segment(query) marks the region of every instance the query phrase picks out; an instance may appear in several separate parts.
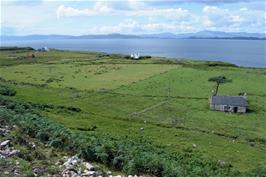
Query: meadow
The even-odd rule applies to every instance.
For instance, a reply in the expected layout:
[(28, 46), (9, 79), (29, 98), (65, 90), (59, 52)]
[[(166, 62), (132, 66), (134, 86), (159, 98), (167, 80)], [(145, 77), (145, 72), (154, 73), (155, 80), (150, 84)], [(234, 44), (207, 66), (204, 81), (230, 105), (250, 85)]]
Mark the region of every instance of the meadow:
[[(238, 67), (227, 63), (202, 61), (174, 60), (157, 57), (146, 58), (142, 60), (131, 60), (125, 55), (88, 52), (77, 52), (53, 50), (46, 52), (37, 52), (26, 49), (13, 51), (7, 50), (1, 51), (0, 60), (0, 86), (10, 87), (16, 91), (16, 95), (10, 99), (38, 104), (51, 104), (57, 106), (62, 106), (79, 108), (81, 112), (70, 112), (58, 109), (37, 109), (40, 114), (73, 130), (89, 134), (93, 132), (103, 136), (119, 139), (129, 139), (133, 141), (148, 141), (154, 146), (173, 154), (183, 153), (185, 149), (192, 148), (202, 153), (205, 160), (222, 161), (241, 173), (266, 167), (266, 70), (262, 69)], [(229, 78), (234, 82), (221, 85), (219, 95), (238, 95), (242, 93), (247, 93), (249, 107), (247, 113), (243, 114), (210, 111), (208, 103), (208, 99), (214, 88), (215, 84), (207, 81), (209, 77), (223, 75)], [(30, 57), (33, 52), (35, 57)]]

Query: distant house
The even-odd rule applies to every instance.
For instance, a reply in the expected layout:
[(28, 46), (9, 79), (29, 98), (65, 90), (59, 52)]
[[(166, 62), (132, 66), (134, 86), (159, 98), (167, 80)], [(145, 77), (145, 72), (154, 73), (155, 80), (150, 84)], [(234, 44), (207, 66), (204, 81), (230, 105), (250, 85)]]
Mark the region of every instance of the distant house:
[(244, 113), (248, 110), (247, 109), (248, 104), (245, 96), (220, 96), (216, 95), (210, 97), (210, 107), (213, 111), (214, 110), (226, 112), (243, 113)]
[(135, 53), (134, 53), (130, 55), (130, 58), (133, 59), (137, 60), (140, 59), (140, 55)]
[(45, 46), (46, 47), (44, 47), (37, 49), (37, 51), (42, 52), (48, 52), (49, 50), (49, 48)]

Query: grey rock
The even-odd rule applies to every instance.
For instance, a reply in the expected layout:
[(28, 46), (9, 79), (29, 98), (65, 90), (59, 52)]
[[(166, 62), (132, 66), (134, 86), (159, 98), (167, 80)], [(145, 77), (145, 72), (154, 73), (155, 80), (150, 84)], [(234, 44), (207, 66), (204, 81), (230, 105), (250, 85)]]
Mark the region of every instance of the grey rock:
[(0, 149), (2, 149), (7, 146), (9, 145), (10, 141), (11, 140), (7, 140), (3, 141), (0, 145)]
[(11, 131), (7, 128), (0, 128), (0, 135), (5, 136)]
[(87, 175), (91, 176), (96, 174), (96, 171), (88, 171), (82, 175)]
[(14, 156), (18, 156), (20, 153), (20, 151), (18, 150), (12, 150), (11, 152), (10, 150), (8, 157)]
[(223, 160), (218, 160), (218, 164), (221, 166), (224, 166), (225, 165), (225, 161)]
[(83, 164), (88, 171), (91, 171), (95, 169), (95, 167), (91, 164), (87, 162), (84, 162)]
[(196, 148), (197, 146), (194, 142), (192, 145), (193, 148)]

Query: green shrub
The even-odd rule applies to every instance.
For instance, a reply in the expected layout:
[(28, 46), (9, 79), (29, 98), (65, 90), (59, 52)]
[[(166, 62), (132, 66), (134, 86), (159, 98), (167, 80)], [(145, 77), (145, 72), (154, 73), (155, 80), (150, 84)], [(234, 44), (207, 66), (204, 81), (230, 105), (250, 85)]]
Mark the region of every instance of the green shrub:
[(15, 96), (16, 95), (16, 91), (14, 89), (4, 86), (0, 86), (0, 93), (1, 95), (10, 96)]

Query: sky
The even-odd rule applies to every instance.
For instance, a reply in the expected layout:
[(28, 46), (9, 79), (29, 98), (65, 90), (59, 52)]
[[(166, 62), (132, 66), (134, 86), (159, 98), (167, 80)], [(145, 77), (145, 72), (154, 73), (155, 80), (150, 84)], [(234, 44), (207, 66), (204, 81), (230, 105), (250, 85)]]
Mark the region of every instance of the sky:
[(47, 0), (1, 0), (1, 12), (0, 21), (1, 35), (19, 35), (42, 34), (82, 35), (91, 34), (124, 33), (122, 34), (148, 34), (168, 32), (175, 33), (185, 33), (196, 32), (204, 30), (232, 32), (266, 33), (266, 21), (265, 0), (166, 0), (162, 1), (156, 0), (152, 1), (130, 0), (110, 1), (112, 0), (96, 0), (92, 1), (88, 0), (67, 0), (63, 1)]

